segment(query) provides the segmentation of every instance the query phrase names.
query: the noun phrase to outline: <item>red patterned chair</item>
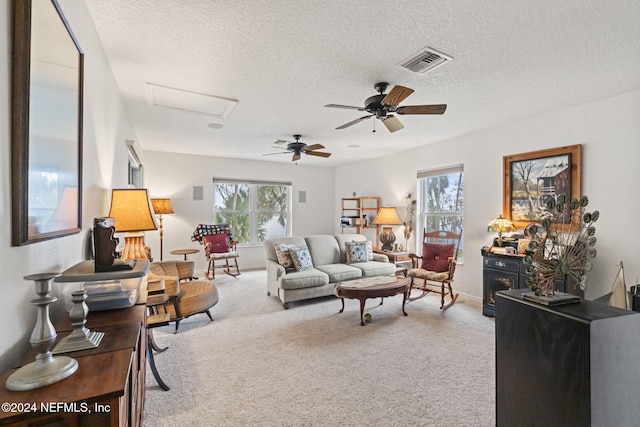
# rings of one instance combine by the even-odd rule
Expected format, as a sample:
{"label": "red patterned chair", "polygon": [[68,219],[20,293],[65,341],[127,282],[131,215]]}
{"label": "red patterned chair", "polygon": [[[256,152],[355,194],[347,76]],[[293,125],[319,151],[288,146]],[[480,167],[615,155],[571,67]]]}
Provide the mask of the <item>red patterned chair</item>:
{"label": "red patterned chair", "polygon": [[230,233],[223,232],[216,234],[210,234],[203,236],[203,241],[205,252],[205,256],[208,262],[208,268],[206,274],[207,278],[215,279],[215,269],[222,269],[225,273],[234,277],[240,275],[240,273],[237,260],[239,256],[236,248],[237,242],[230,237]]}
{"label": "red patterned chair", "polygon": [[[422,255],[410,254],[412,261],[412,268],[408,274],[411,279],[409,294],[409,302],[423,297],[432,292],[439,292],[441,296],[441,309],[445,310],[454,304],[459,295],[453,292],[451,284],[454,280],[454,275],[457,262],[457,257],[462,231],[456,233],[449,231],[438,231],[428,232],[424,231]],[[421,294],[416,297],[411,297],[411,292],[415,289],[420,290]],[[450,297],[449,303],[445,305],[445,295]]]}

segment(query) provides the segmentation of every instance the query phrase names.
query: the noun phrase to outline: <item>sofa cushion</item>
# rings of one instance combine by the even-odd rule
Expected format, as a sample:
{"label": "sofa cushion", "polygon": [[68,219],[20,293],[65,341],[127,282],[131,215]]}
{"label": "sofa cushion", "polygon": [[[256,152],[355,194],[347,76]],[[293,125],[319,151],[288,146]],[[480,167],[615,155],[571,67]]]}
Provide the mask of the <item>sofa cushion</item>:
{"label": "sofa cushion", "polygon": [[369,239],[367,242],[367,252],[368,260],[370,261],[374,260],[373,246],[371,241]]}
{"label": "sofa cushion", "polygon": [[294,263],[290,253],[290,249],[297,247],[293,244],[277,243],[274,246],[276,253],[278,263],[287,269],[295,269]]}
{"label": "sofa cushion", "polygon": [[362,270],[356,267],[350,265],[342,264],[329,264],[325,265],[316,265],[314,268],[323,272],[327,274],[329,278],[329,283],[336,283],[357,278],[362,277]]}
{"label": "sofa cushion", "polygon": [[345,261],[341,261],[341,256],[340,249],[336,240],[332,235],[311,235],[304,238],[310,251],[315,266],[316,265],[324,265],[340,263]]}
{"label": "sofa cushion", "polygon": [[345,242],[346,260],[348,265],[349,264],[364,262],[368,261],[367,241],[364,241],[359,242],[353,241],[351,242]]}
{"label": "sofa cushion", "polygon": [[366,277],[384,275],[391,275],[395,274],[396,269],[396,265],[394,263],[374,261],[367,262],[350,264],[350,266],[355,267],[362,270],[362,276]]}
{"label": "sofa cushion", "polygon": [[297,272],[309,270],[313,268],[313,264],[309,250],[305,245],[301,247],[294,247],[289,249],[290,254],[294,265]]}
{"label": "sofa cushion", "polygon": [[328,285],[329,283],[329,276],[326,274],[314,268],[309,270],[298,272],[290,272],[285,275],[282,275],[279,280],[279,287],[282,289],[289,290],[314,287]]}

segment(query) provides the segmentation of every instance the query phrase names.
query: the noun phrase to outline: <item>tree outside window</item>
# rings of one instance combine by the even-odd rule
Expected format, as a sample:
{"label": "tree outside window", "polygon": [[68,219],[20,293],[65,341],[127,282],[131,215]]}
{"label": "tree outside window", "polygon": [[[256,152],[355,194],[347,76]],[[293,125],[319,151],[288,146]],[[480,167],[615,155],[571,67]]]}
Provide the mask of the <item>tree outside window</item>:
{"label": "tree outside window", "polygon": [[240,244],[260,244],[266,239],[289,236],[291,227],[290,220],[290,204],[291,186],[286,184],[227,182],[215,182],[214,208],[216,224],[221,224],[225,223],[229,225],[236,241]]}
{"label": "tree outside window", "polygon": [[[441,230],[461,232],[463,223],[464,197],[464,173],[461,165],[460,167],[450,168],[419,173],[420,203],[420,217],[422,225],[427,232]],[[463,243],[461,239],[458,258],[461,259]]]}

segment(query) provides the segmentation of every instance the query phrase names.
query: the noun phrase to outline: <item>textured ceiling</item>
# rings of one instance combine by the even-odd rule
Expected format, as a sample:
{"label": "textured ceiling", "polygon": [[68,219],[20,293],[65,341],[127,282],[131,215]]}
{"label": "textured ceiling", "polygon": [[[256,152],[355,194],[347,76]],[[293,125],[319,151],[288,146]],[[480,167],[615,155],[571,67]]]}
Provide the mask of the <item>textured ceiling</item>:
{"label": "textured ceiling", "polygon": [[[349,0],[251,0],[86,0],[139,141],[143,149],[290,163],[291,154],[261,156],[280,151],[270,146],[277,139],[293,140],[292,134],[302,134],[302,142],[324,145],[333,155],[327,159],[303,155],[301,163],[320,166],[334,166],[400,151],[522,118],[640,89],[640,0],[447,0]],[[445,115],[399,116],[405,128],[392,134],[378,120],[367,120],[341,131],[334,128],[362,116],[363,112],[322,107],[330,103],[361,106],[366,98],[376,94],[373,85],[382,80],[416,90],[401,105],[447,103]],[[227,119],[146,104],[145,82],[240,101]],[[425,74],[414,74],[397,64],[427,46],[454,58],[451,62]],[[224,125],[220,130],[208,126],[212,123]]]}

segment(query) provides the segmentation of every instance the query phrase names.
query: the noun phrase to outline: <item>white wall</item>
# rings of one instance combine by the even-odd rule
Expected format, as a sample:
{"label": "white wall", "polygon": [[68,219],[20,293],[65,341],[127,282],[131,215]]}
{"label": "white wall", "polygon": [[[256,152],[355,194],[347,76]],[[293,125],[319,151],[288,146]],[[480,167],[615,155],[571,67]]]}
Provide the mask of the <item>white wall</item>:
{"label": "white wall", "polygon": [[[337,220],[334,215],[334,200],[333,169],[307,166],[300,164],[242,160],[149,151],[144,151],[145,169],[145,185],[148,189],[151,197],[170,197],[175,215],[164,216],[163,260],[183,258],[169,253],[174,249],[189,248],[200,249],[200,253],[188,257],[196,263],[196,270],[200,271],[206,268],[203,248],[199,243],[191,241],[191,235],[198,224],[215,224],[213,213],[213,177],[285,181],[292,181],[293,214],[292,231],[293,235],[301,235],[333,233]],[[238,248],[240,255],[239,261],[240,269],[265,268],[263,245]],[[160,260],[159,233],[151,231],[145,233],[146,244],[150,246],[154,260]],[[193,200],[193,186],[203,186],[203,200]],[[298,197],[299,191],[306,191],[306,203],[300,203]]]}
{"label": "white wall", "polygon": [[[17,361],[29,346],[28,340],[35,323],[36,309],[28,302],[36,296],[34,284],[22,279],[26,275],[50,271],[60,272],[82,260],[84,255],[85,230],[79,234],[20,247],[11,247],[11,84],[12,66],[11,62],[13,29],[12,2],[2,2],[0,8],[0,76],[0,266],[2,273],[0,285],[3,303],[0,313],[0,371],[5,371]],[[127,178],[127,156],[125,139],[135,139],[135,135],[122,108],[120,96],[85,4],[75,0],[60,0],[61,6],[85,54],[83,212],[83,230],[90,229],[93,218],[107,214],[109,191],[113,186],[125,186]],[[54,283],[54,290],[60,300],[52,307],[52,317],[60,316],[63,311],[63,301],[59,286]]]}
{"label": "white wall", "polygon": [[[640,262],[634,236],[639,227],[640,196],[636,187],[640,177],[638,162],[640,154],[640,91],[535,117],[385,157],[336,168],[335,198],[348,197],[354,190],[360,195],[382,196],[382,205],[397,206],[402,220],[405,214],[403,200],[407,192],[416,192],[416,171],[464,163],[465,179],[465,213],[464,226],[465,256],[464,263],[456,271],[456,289],[479,300],[482,296],[482,263],[480,248],[491,243],[493,235],[487,232],[487,223],[502,212],[503,156],[568,145],[582,144],[582,193],[590,197],[589,210],[600,210],[601,216],[596,228],[598,254],[593,263],[595,268],[588,276],[587,298],[596,298],[610,291],[619,260],[624,262],[627,285],[635,284],[640,274]],[[403,225],[393,228],[399,243],[404,243],[402,236]],[[339,217],[339,205],[335,206],[334,216]]]}

